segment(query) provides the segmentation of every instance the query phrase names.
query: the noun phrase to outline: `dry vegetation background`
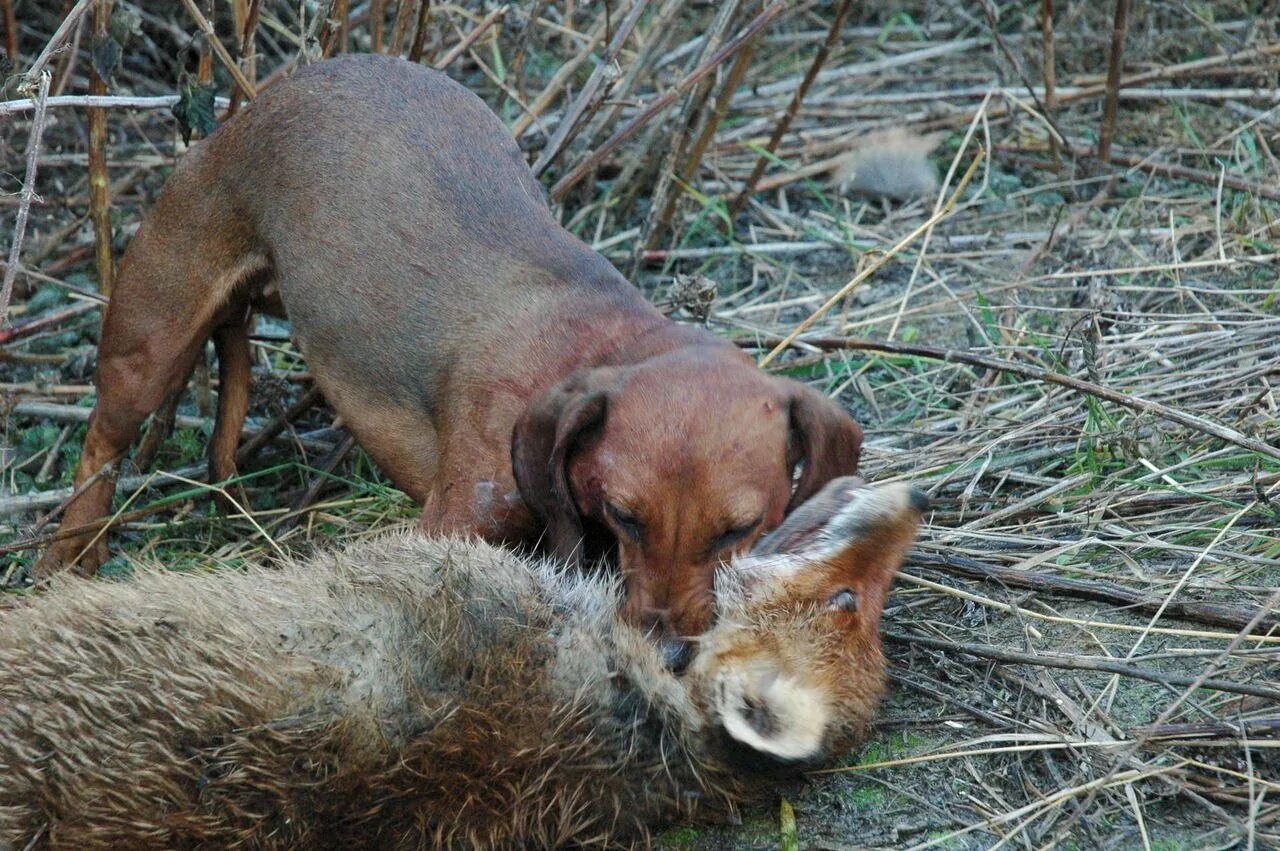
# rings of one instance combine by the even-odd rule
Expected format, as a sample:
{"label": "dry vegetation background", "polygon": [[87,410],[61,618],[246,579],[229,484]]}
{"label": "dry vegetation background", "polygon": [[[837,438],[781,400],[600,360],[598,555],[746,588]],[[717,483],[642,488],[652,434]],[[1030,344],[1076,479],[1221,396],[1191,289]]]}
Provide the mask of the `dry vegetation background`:
{"label": "dry vegetation background", "polygon": [[[324,53],[381,49],[441,67],[482,95],[512,128],[570,226],[680,319],[705,322],[762,355],[813,319],[766,368],[813,384],[846,404],[867,428],[866,475],[910,479],[933,494],[936,508],[885,619],[896,688],[865,750],[733,828],[676,828],[663,843],[751,847],[1280,848],[1280,221],[1280,48],[1275,0],[1107,3],[1078,0],[871,3],[647,0],[432,4],[404,0],[115,2],[112,9],[69,0],[0,0],[10,61],[0,109],[0,232],[8,237],[29,202],[24,240],[4,265],[13,300],[0,331],[0,576],[19,594],[24,567],[56,531],[92,398],[94,343],[112,266],[183,149],[180,123],[199,133],[240,98],[230,67],[253,89]],[[122,554],[158,553],[177,567],[229,566],[275,548],[303,547],[413,516],[415,508],[383,481],[316,397],[284,324],[261,321],[242,481],[251,502],[238,518],[214,513],[201,462],[217,380],[198,372],[169,438],[142,464],[124,469],[113,540]],[[891,126],[937,136],[938,191],[906,202],[857,197],[828,178],[842,156]],[[50,72],[43,120],[23,98],[40,95],[33,64]],[[103,110],[86,109],[89,92],[113,98]]]}

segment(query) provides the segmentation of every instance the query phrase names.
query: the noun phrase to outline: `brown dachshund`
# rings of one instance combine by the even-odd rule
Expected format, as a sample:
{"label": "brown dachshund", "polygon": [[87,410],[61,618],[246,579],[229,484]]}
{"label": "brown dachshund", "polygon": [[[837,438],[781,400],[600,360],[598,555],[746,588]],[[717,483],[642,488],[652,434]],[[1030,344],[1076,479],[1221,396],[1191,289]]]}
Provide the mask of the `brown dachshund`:
{"label": "brown dachshund", "polygon": [[[627,616],[677,635],[699,634],[709,624],[714,566],[746,548],[830,479],[855,472],[862,438],[858,425],[832,401],[800,384],[763,375],[733,344],[663,317],[611,265],[558,224],[508,131],[478,98],[440,73],[392,58],[364,54],[318,63],[273,86],[183,158],[125,254],[102,332],[96,381],[98,395],[75,482],[83,488],[62,521],[76,527],[107,513],[115,484],[101,469],[124,456],[146,417],[181,389],[210,336],[218,352],[221,389],[209,460],[213,481],[234,476],[234,454],[249,402],[251,311],[285,312],[320,389],[361,444],[398,487],[424,505],[423,528],[514,543],[539,539],[559,556],[593,555],[615,545],[628,588]],[[58,542],[35,567],[40,576],[75,560],[91,571],[107,557],[104,542],[85,535]]]}

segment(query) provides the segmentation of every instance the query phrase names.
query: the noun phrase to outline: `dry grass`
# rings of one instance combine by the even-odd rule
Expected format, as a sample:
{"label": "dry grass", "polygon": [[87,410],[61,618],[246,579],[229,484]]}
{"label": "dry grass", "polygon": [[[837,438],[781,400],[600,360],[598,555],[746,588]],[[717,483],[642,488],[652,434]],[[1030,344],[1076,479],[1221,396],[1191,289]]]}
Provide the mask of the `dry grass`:
{"label": "dry grass", "polygon": [[[717,29],[712,6],[649,1],[627,42],[610,45],[631,6],[541,4],[435,6],[422,32],[415,12],[394,1],[350,4],[349,26],[296,20],[297,3],[265,2],[256,32],[258,88],[306,47],[369,50],[369,8],[385,10],[384,38],[447,68],[497,106],[535,162],[554,139],[543,180],[559,187],[566,223],[625,269],[661,304],[677,300],[672,276],[701,274],[719,283],[710,326],[763,354],[941,206],[981,147],[987,154],[953,211],[854,288],[767,368],[811,382],[847,404],[867,427],[866,475],[910,479],[931,491],[937,507],[885,619],[897,685],[876,739],[845,767],[788,796],[795,823],[757,812],[736,830],[673,830],[664,841],[748,847],[798,842],[816,847],[1275,847],[1280,845],[1280,618],[1280,232],[1280,53],[1273,2],[1137,3],[1128,18],[1108,166],[1091,156],[1103,124],[1113,5],[1057,2],[1052,95],[1044,91],[1041,4],[933,2],[854,8],[740,217],[726,214],[787,110],[841,3],[797,5],[760,30],[736,92],[723,93],[736,53],[700,81],[687,79],[763,12],[745,1]],[[0,536],[14,575],[34,554],[21,543],[53,531],[83,427],[97,314],[84,111],[51,105],[10,326],[0,330],[0,377],[7,413]],[[246,469],[252,518],[212,516],[197,457],[210,426],[198,385],[156,465],[123,487],[117,541],[125,552],[160,551],[177,564],[209,558],[230,564],[275,546],[297,546],[413,514],[358,452],[347,456],[323,406],[293,412],[305,369],[281,326],[261,326],[255,423],[285,425]],[[859,135],[896,125],[943,132],[939,197],[895,205],[844,196],[823,177]],[[116,256],[177,155],[173,122],[165,110],[109,110],[108,161]],[[194,77],[200,38],[180,4],[116,2],[141,16],[110,94],[169,97],[188,58]],[[31,111],[0,113],[0,233],[11,234],[20,199]],[[16,3],[23,73],[52,36],[60,16],[33,1]],[[54,95],[88,92],[88,27],[74,51],[51,55]],[[213,22],[230,55],[239,56],[229,3],[217,3]],[[690,176],[663,193],[679,203],[650,204],[662,168]],[[230,94],[231,77],[218,66],[219,94]],[[641,122],[665,93],[672,106]],[[617,68],[596,64],[610,50]]]}

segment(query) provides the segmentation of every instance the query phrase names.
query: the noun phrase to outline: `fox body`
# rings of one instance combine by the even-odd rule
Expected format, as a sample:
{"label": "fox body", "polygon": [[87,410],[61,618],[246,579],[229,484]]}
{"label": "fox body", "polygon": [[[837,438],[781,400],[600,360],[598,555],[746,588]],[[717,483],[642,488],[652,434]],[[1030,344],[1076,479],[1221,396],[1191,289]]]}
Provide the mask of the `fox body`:
{"label": "fox body", "polygon": [[401,847],[610,845],[627,842],[655,825],[699,811],[723,811],[761,788],[758,780],[780,769],[812,765],[847,748],[870,720],[885,679],[877,625],[889,584],[914,536],[923,505],[905,485],[875,489],[839,478],[746,556],[725,567],[717,583],[717,619],[683,676],[669,671],[652,639],[618,615],[619,581],[473,541],[398,534],[375,537],[307,561],[185,575],[142,567],[125,583],[58,577],[47,592],[0,616],[0,847]]}

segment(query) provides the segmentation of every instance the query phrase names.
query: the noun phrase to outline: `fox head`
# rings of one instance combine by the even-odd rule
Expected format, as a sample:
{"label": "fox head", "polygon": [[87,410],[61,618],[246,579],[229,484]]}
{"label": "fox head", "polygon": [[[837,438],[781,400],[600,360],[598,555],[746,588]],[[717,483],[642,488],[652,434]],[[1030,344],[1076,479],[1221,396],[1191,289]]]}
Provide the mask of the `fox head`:
{"label": "fox head", "polygon": [[847,750],[866,731],[885,685],[885,663],[879,635],[880,616],[891,584],[913,542],[929,500],[905,483],[874,487],[853,476],[836,479],[790,515],[782,525],[759,542],[750,553],[725,566],[716,580],[717,622],[698,642],[697,654],[687,673],[717,732],[726,757],[746,768],[762,770],[811,767]]}

